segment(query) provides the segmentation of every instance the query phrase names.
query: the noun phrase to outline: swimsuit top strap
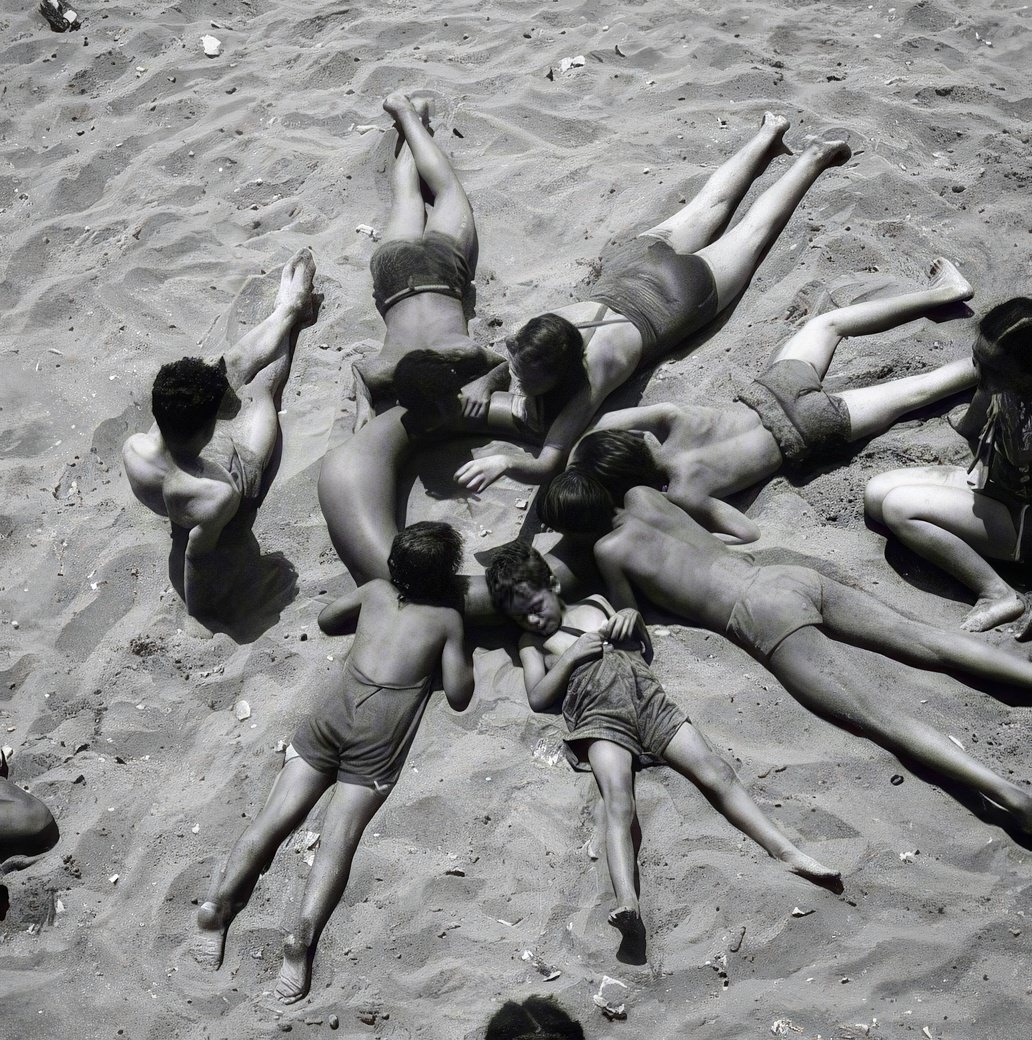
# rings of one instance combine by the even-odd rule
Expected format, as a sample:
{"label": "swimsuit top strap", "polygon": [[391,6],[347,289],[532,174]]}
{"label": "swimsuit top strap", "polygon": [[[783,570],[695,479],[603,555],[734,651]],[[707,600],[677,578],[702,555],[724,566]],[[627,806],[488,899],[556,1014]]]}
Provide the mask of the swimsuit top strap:
{"label": "swimsuit top strap", "polygon": [[[585,598],[581,603],[584,604],[589,604],[600,611],[605,616],[607,620],[613,617],[614,613],[611,607],[603,597],[594,594]],[[580,629],[573,626],[560,626],[559,631],[578,637],[585,634],[585,630]]]}
{"label": "swimsuit top strap", "polygon": [[579,330],[591,330],[584,339],[585,349],[590,342],[594,334],[595,330],[599,327],[612,324],[631,323],[629,318],[623,317],[607,319],[603,319],[603,316],[610,307],[604,303],[599,305],[598,309],[593,320],[586,322],[578,323],[573,326]]}

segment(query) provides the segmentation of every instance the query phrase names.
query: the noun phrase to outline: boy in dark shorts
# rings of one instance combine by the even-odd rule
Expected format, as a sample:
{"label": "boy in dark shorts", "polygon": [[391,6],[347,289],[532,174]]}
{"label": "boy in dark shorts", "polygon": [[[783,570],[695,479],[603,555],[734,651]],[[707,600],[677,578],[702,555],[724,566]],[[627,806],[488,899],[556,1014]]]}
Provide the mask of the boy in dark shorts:
{"label": "boy in dark shorts", "polygon": [[346,888],[354,853],[365,828],[396,784],[427,702],[437,668],[450,706],[458,712],[469,706],[474,684],[471,658],[465,646],[461,618],[454,605],[462,600],[455,580],[463,546],[459,534],[447,523],[420,522],[407,527],[394,538],[389,563],[391,582],[376,578],[324,608],[318,621],[326,634],[341,634],[358,615],[357,632],[345,663],[341,687],[328,693],[299,727],[264,808],[238,840],[199,911],[194,956],[201,964],[216,969],[221,965],[227,928],[247,903],[259,877],[268,866],[281,842],[301,823],[328,788],[334,788],[323,821],[320,844],[306,886],[296,929],[285,941],[283,965],[275,992],[281,1003],[294,1003],[308,993],[317,940]]}
{"label": "boy in dark shorts", "polygon": [[624,954],[642,945],[644,937],[635,882],[636,866],[632,831],[636,816],[633,772],[643,766],[666,763],[695,783],[716,808],[773,857],[781,860],[794,872],[814,881],[833,881],[839,874],[801,852],[776,828],[750,796],[727,761],[717,754],[683,711],[670,700],[644,659],[651,658],[651,642],[639,612],[633,608],[616,612],[604,598],[596,596],[568,605],[559,596],[558,583],[543,558],[529,545],[517,542],[499,549],[485,575],[494,606],[526,631],[519,648],[530,708],[541,712],[561,699],[568,730],[566,754],[574,769],[593,771],[605,806],[607,860],[617,902],[608,919],[625,936]]}

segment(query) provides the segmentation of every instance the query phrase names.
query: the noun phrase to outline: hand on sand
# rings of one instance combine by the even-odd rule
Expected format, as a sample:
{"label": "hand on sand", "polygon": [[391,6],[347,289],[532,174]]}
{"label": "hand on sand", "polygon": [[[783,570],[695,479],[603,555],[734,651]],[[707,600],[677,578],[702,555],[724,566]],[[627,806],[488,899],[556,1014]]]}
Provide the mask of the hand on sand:
{"label": "hand on sand", "polygon": [[498,454],[475,459],[461,467],[455,474],[455,480],[475,493],[482,492],[507,472],[511,459],[508,455]]}

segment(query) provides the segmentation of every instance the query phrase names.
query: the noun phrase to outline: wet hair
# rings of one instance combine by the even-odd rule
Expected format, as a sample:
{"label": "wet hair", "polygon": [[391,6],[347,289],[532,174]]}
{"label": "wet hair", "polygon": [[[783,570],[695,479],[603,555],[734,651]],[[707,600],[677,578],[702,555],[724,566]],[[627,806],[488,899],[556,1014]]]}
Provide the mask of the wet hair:
{"label": "wet hair", "polygon": [[152,413],[164,438],[183,441],[209,426],[217,416],[224,396],[229,389],[224,358],[214,364],[197,357],[187,357],[165,364],[159,370],[152,386]]}
{"label": "wet hair", "polygon": [[532,591],[550,588],[553,575],[543,557],[528,543],[517,541],[500,547],[491,560],[485,575],[490,598],[495,609],[504,614],[511,613],[515,598],[524,586]]}
{"label": "wet hair", "polygon": [[1032,298],[1016,297],[994,307],[984,315],[979,324],[979,336],[974,345],[973,356],[979,367],[980,385],[989,392],[1010,391],[1026,394],[1032,393]]}
{"label": "wet hair", "polygon": [[537,511],[539,519],[547,526],[562,533],[573,534],[602,533],[610,530],[616,504],[611,494],[599,480],[576,466],[572,466],[555,477],[537,500]]}
{"label": "wet hair", "polygon": [[561,316],[549,312],[532,318],[506,342],[510,355],[517,364],[531,366],[557,375],[558,383],[541,396],[546,421],[551,422],[569,399],[588,384],[583,340],[577,327]]}
{"label": "wet hair", "polygon": [[399,404],[408,410],[414,420],[424,426],[434,425],[439,419],[439,403],[455,398],[464,385],[485,373],[485,362],[479,354],[471,354],[463,349],[441,350],[416,349],[403,356],[396,365],[393,381],[395,395]]}
{"label": "wet hair", "polygon": [[462,559],[463,540],[457,530],[446,522],[421,521],[407,526],[394,537],[388,561],[388,567],[392,582],[398,590],[402,601],[441,606],[455,606],[460,593],[456,575]]}

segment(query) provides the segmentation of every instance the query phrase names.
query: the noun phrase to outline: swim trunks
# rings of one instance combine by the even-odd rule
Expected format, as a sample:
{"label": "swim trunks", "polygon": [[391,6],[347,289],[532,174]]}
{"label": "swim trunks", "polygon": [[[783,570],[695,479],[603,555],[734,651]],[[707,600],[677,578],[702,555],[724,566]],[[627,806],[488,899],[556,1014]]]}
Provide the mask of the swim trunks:
{"label": "swim trunks", "polygon": [[730,638],[757,654],[764,662],[789,635],[806,626],[823,624],[821,580],[817,573],[807,568],[790,565],[769,565],[756,568],[747,578],[727,622],[726,631]]}
{"label": "swim trunks", "polygon": [[631,321],[642,337],[643,354],[664,353],[707,323],[716,315],[718,308],[716,285],[710,268],[706,261],[694,254],[677,254],[665,240],[644,234],[624,243],[602,258],[602,272],[590,291],[590,299],[603,303]]}
{"label": "swim trunks", "polygon": [[773,436],[787,462],[798,463],[839,451],[850,441],[851,427],[848,409],[841,398],[826,393],[821,379],[811,365],[799,359],[784,359],[773,363],[765,372],[738,393],[738,399],[758,414],[761,423]]}
{"label": "swim trunks", "polygon": [[663,763],[662,754],[688,716],[669,699],[655,675],[638,654],[617,649],[607,649],[601,658],[578,666],[570,677],[562,711],[569,731],[565,739],[567,759],[575,770],[590,770],[587,754],[587,742],[600,739],[610,741],[630,751],[636,768]]}
{"label": "swim trunks", "polygon": [[427,292],[437,293],[464,301],[470,289],[475,271],[470,266],[467,256],[456,239],[440,232],[426,231],[419,240],[393,240],[378,246],[370,260],[375,306],[382,317],[397,303],[409,297]]}
{"label": "swim trunks", "polygon": [[259,497],[264,469],[264,460],[249,447],[234,440],[229,423],[222,422],[216,424],[212,437],[200,453],[203,460],[221,470],[230,484],[237,490],[243,500],[253,501]]}
{"label": "swim trunks", "polygon": [[349,657],[345,663],[342,687],[322,699],[314,711],[302,721],[291,743],[292,747],[305,762],[320,772],[335,773],[339,781],[384,790],[397,781],[416,733],[431,692],[431,675],[410,687],[377,683],[362,674]]}

